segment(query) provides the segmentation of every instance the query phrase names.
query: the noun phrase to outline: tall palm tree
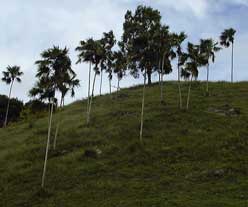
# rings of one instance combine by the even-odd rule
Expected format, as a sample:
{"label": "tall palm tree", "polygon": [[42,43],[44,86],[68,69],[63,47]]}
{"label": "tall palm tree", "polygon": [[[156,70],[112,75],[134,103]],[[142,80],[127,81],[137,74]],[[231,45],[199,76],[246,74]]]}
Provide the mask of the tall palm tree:
{"label": "tall palm tree", "polygon": [[20,67],[18,66],[8,66],[6,69],[6,71],[3,71],[3,76],[2,81],[6,83],[8,85],[10,85],[9,95],[8,98],[8,102],[6,112],[5,119],[3,127],[6,127],[7,125],[8,119],[8,115],[9,111],[10,101],[12,90],[13,85],[15,81],[15,80],[20,83],[21,82],[21,78],[20,78],[23,74],[24,73],[20,71]]}
{"label": "tall palm tree", "polygon": [[236,30],[232,28],[228,29],[227,29],[222,32],[220,38],[220,44],[225,47],[228,48],[229,48],[231,44],[232,48],[231,61],[231,80],[232,84],[234,79],[233,77],[234,71],[233,72],[234,68],[234,40],[236,32]]}
{"label": "tall palm tree", "polygon": [[75,75],[75,74],[71,67],[71,61],[68,55],[69,51],[67,48],[61,49],[58,47],[54,47],[47,50],[41,53],[41,60],[36,61],[35,63],[38,67],[38,70],[36,76],[39,80],[38,82],[44,81],[43,85],[45,86],[44,88],[49,92],[47,93],[51,93],[51,99],[49,99],[51,107],[50,111],[49,120],[47,140],[45,157],[42,177],[42,181],[41,185],[43,189],[45,182],[48,155],[50,143],[51,129],[52,125],[53,113],[55,101],[55,95],[56,91],[58,91],[60,86],[62,83],[64,78],[66,77]]}
{"label": "tall palm tree", "polygon": [[161,104],[164,100],[163,95],[163,78],[165,74],[168,74],[172,72],[172,69],[171,60],[175,58],[175,54],[173,50],[172,49],[172,40],[171,35],[169,32],[169,26],[165,25],[161,26],[160,26],[156,32],[157,32],[154,39],[154,46],[153,46],[156,51],[158,55],[158,65],[157,67],[159,76],[160,92],[160,98]]}
{"label": "tall palm tree", "polygon": [[107,74],[108,72],[109,83],[110,95],[111,93],[111,83],[113,76],[113,60],[114,62],[113,52],[112,50],[116,42],[116,40],[113,32],[111,29],[111,31],[107,33],[103,33],[103,37],[100,41],[102,45],[103,51],[103,53],[101,63],[101,72],[100,89],[100,94],[101,96],[102,86],[102,80],[103,70],[106,70]]}
{"label": "tall palm tree", "polygon": [[80,41],[80,44],[75,50],[79,52],[78,57],[78,61],[75,63],[78,64],[83,62],[87,62],[89,63],[88,78],[88,99],[87,104],[86,121],[88,118],[89,109],[90,99],[91,95],[90,94],[91,86],[90,88],[91,82],[91,74],[92,66],[94,59],[94,49],[95,41],[91,38],[85,41]]}
{"label": "tall palm tree", "polygon": [[[94,93],[96,78],[96,76],[100,74],[100,70],[101,64],[105,54],[104,48],[103,48],[101,40],[95,40],[91,38],[86,41],[81,41],[79,46],[76,49],[76,51],[79,51],[78,59],[77,63],[85,62],[89,62],[89,74],[88,91],[88,95],[87,112],[86,121],[88,125],[90,121],[90,116],[93,98],[94,97]],[[90,86],[91,84],[91,68],[93,64],[94,76],[92,86],[92,90]],[[91,94],[90,92],[91,89]]]}
{"label": "tall palm tree", "polygon": [[218,42],[214,42],[214,40],[212,39],[201,39],[200,42],[200,48],[202,55],[206,58],[207,74],[207,79],[206,92],[208,95],[209,91],[209,72],[210,62],[211,60],[213,64],[215,61],[215,53],[221,50],[220,46],[219,48],[218,46]]}
{"label": "tall palm tree", "polygon": [[185,55],[182,50],[182,43],[187,39],[187,35],[183,32],[182,32],[178,34],[173,34],[174,48],[175,46],[178,61],[177,63],[177,67],[178,73],[177,71],[178,81],[179,101],[179,106],[181,110],[182,108],[182,101],[181,84],[181,78],[180,80],[181,75],[180,70],[181,72],[181,66],[183,66],[186,60]]}
{"label": "tall palm tree", "polygon": [[189,85],[187,98],[187,102],[186,109],[188,110],[189,108],[190,98],[192,82],[193,78],[197,78],[199,73],[198,68],[206,64],[206,60],[204,56],[201,54],[199,45],[195,45],[191,43],[188,43],[188,47],[187,49],[188,51],[185,65],[182,71],[181,77],[182,76],[187,79],[190,79]]}
{"label": "tall palm tree", "polygon": [[118,51],[114,52],[114,59],[113,63],[114,69],[114,73],[117,74],[117,92],[116,94],[118,98],[118,93],[120,90],[120,81],[122,80],[123,76],[125,76],[127,68],[127,60],[124,48],[122,42],[119,42],[118,44],[120,49]]}

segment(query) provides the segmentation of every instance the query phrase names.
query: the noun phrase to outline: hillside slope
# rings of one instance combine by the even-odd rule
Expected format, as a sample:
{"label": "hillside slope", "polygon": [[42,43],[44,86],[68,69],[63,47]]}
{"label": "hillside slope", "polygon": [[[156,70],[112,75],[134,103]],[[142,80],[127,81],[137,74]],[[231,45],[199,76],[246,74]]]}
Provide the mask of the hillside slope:
{"label": "hillside slope", "polygon": [[[147,207],[157,206],[198,207],[248,207],[248,83],[210,83],[211,96],[205,97],[204,92],[205,84],[194,84],[192,91],[192,97],[189,111],[180,111],[177,106],[178,99],[176,83],[170,82],[165,85],[165,93],[166,105],[161,105],[159,101],[159,88],[157,84],[146,89],[144,133],[144,145],[139,144],[139,129],[142,88],[138,87],[122,90],[119,98],[111,100],[109,95],[94,98],[92,113],[92,122],[89,128],[85,126],[86,101],[74,103],[68,106],[60,113],[56,113],[53,125],[53,139],[55,130],[55,124],[57,120],[62,119],[61,130],[59,134],[57,150],[50,149],[48,164],[45,191],[40,188],[47,133],[48,118],[33,120],[28,123],[20,123],[13,125],[6,129],[0,129],[0,206],[7,207],[21,206],[44,207],[56,206],[61,207],[75,207],[79,206],[92,207],[134,207],[138,206]],[[183,85],[183,99],[185,102],[187,86]]]}

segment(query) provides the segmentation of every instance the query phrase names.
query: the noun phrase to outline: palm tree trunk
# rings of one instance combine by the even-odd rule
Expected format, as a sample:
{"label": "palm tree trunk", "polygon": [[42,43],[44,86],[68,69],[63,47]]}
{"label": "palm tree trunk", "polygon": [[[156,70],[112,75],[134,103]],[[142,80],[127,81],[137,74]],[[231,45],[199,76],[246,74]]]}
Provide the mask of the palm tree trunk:
{"label": "palm tree trunk", "polygon": [[181,86],[180,71],[180,67],[178,63],[178,83],[179,97],[179,106],[181,110],[182,108],[182,99]]}
{"label": "palm tree trunk", "polygon": [[232,57],[231,70],[231,81],[233,84],[234,77],[233,79],[234,71],[234,43],[232,43]]}
{"label": "palm tree trunk", "polygon": [[89,111],[90,97],[90,92],[91,78],[91,63],[90,61],[89,68],[89,73],[88,80],[89,78],[88,83],[88,94],[87,109],[86,116],[87,118],[85,119],[88,119],[88,112],[89,114],[88,110]]}
{"label": "palm tree trunk", "polygon": [[152,83],[151,77],[152,73],[151,71],[147,71],[148,81],[148,85],[151,85]]}
{"label": "palm tree trunk", "polygon": [[189,105],[190,99],[191,88],[193,76],[191,74],[191,77],[188,91],[187,104],[187,111],[189,109]]}
{"label": "palm tree trunk", "polygon": [[207,66],[207,82],[206,91],[208,95],[209,89],[209,63]]}
{"label": "palm tree trunk", "polygon": [[101,69],[101,73],[100,86],[100,97],[102,93],[102,81],[103,75],[103,71]]}
{"label": "palm tree trunk", "polygon": [[[56,146],[58,134],[61,122],[61,114],[59,114],[59,118],[58,123],[56,127],[55,137],[54,140],[53,145],[53,149],[56,150]],[[60,105],[60,111],[62,108],[63,100],[63,96],[62,94]]]}
{"label": "palm tree trunk", "polygon": [[8,101],[6,112],[6,114],[4,124],[4,129],[7,125],[8,119],[9,108],[10,104],[10,99],[12,91],[12,89],[14,81],[12,80],[9,92]]}
{"label": "palm tree trunk", "polygon": [[140,133],[140,142],[143,143],[143,131],[144,115],[144,111],[145,99],[145,95],[146,79],[146,72],[145,70],[144,77],[143,92],[142,104],[141,117]]}
{"label": "palm tree trunk", "polygon": [[50,114],[50,116],[48,130],[48,134],[47,141],[46,150],[44,164],[42,178],[42,185],[41,183],[42,188],[44,188],[45,180],[46,171],[47,165],[48,154],[49,150],[50,140],[51,131],[52,121],[53,112],[54,104],[54,98],[53,96],[51,109]]}
{"label": "palm tree trunk", "polygon": [[120,78],[118,77],[117,87],[117,91],[116,95],[118,98],[118,93],[120,89]]}
{"label": "palm tree trunk", "polygon": [[95,82],[97,73],[95,72],[93,83],[92,89],[92,93],[89,105],[88,113],[87,120],[87,124],[89,124],[90,120],[90,116],[91,110],[93,99],[94,94]]}
{"label": "palm tree trunk", "polygon": [[109,79],[109,85],[110,95],[112,95],[111,84],[111,79]]}

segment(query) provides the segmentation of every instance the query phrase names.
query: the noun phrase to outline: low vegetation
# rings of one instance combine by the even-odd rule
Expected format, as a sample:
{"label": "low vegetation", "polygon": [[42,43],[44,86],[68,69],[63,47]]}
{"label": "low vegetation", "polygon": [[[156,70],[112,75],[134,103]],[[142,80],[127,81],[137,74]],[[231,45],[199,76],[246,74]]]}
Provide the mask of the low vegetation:
{"label": "low vegetation", "polygon": [[[164,97],[165,103],[160,103],[160,85],[154,84],[146,88],[146,100],[144,118],[143,145],[139,141],[139,127],[142,87],[119,90],[118,99],[114,93],[111,100],[109,95],[95,97],[93,101],[94,109],[91,116],[91,124],[87,125],[86,115],[87,101],[80,101],[64,107],[62,111],[55,111],[54,122],[61,120],[59,141],[55,151],[50,145],[50,153],[48,158],[45,188],[41,188],[41,181],[46,142],[48,117],[33,120],[16,124],[10,124],[8,128],[0,129],[0,206],[12,207],[17,206],[47,207],[52,206],[109,206],[129,207],[138,206],[149,207],[153,206],[224,207],[246,207],[248,200],[248,164],[247,160],[248,152],[248,112],[247,103],[248,83],[209,83],[209,96],[205,95],[206,83],[192,82],[191,107],[185,111],[185,104],[187,97],[188,83],[181,82],[183,110],[178,109],[178,82],[165,82],[164,87]],[[53,123],[51,133],[52,143],[57,126]]]}

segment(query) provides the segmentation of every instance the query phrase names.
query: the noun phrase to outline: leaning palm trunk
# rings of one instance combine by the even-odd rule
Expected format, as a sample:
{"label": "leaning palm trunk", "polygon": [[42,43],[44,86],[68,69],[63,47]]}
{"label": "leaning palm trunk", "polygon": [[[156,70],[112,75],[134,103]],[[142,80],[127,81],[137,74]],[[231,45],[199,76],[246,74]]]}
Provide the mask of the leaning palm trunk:
{"label": "leaning palm trunk", "polygon": [[44,164],[42,178],[42,185],[41,183],[42,188],[44,188],[45,180],[46,171],[47,165],[48,154],[49,150],[50,140],[51,131],[52,121],[53,112],[54,104],[54,99],[53,97],[52,102],[50,113],[49,123],[48,130],[48,134],[47,141],[46,150]]}
{"label": "leaning palm trunk", "polygon": [[178,63],[178,83],[179,97],[179,106],[181,110],[182,108],[182,99],[181,86],[180,71],[180,67]]}
{"label": "leaning palm trunk", "polygon": [[146,72],[145,70],[144,77],[143,92],[142,104],[141,117],[140,133],[140,141],[142,144],[143,140],[143,131],[144,115],[144,111],[145,99],[145,95],[146,79]]}
{"label": "leaning palm trunk", "polygon": [[87,109],[86,116],[87,118],[85,119],[88,119],[89,108],[90,100],[90,91],[91,77],[91,63],[90,61],[89,70],[89,75],[88,79],[89,77],[88,84],[88,94]]}
{"label": "leaning palm trunk", "polygon": [[102,94],[102,81],[103,75],[103,71],[101,69],[101,73],[100,86],[100,97]]}
{"label": "leaning palm trunk", "polygon": [[188,93],[187,100],[187,107],[186,107],[188,111],[189,107],[190,98],[191,88],[193,76],[191,74],[191,79],[189,85]]}
{"label": "leaning palm trunk", "polygon": [[207,66],[207,80],[206,91],[208,95],[209,92],[209,63]]}
{"label": "leaning palm trunk", "polygon": [[90,100],[88,112],[87,119],[87,124],[89,124],[90,120],[90,116],[91,110],[93,99],[94,94],[95,82],[97,73],[95,72],[93,83],[92,90],[92,92]]}
{"label": "leaning palm trunk", "polygon": [[234,77],[233,79],[234,71],[234,43],[232,43],[232,54],[231,67],[231,81],[233,84]]}
{"label": "leaning palm trunk", "polygon": [[[57,123],[56,129],[55,136],[53,144],[53,149],[56,150],[56,147],[58,135],[61,122],[61,112],[59,115],[58,125]],[[61,111],[63,103],[63,99],[64,99],[62,95],[61,99],[60,108]]]}
{"label": "leaning palm trunk", "polygon": [[13,82],[12,80],[11,85],[8,98],[8,102],[7,106],[5,119],[4,124],[4,129],[7,125],[8,119],[9,108],[10,104],[10,99],[13,85],[14,80]]}

